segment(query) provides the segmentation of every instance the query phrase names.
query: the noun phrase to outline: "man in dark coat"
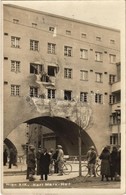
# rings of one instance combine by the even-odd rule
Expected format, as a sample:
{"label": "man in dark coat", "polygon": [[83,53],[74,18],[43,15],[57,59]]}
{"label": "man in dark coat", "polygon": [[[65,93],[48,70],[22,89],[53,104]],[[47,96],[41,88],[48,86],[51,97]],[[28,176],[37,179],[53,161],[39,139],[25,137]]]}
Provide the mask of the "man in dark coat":
{"label": "man in dark coat", "polygon": [[7,149],[5,149],[3,153],[3,162],[4,166],[6,166],[8,154],[7,151]]}
{"label": "man in dark coat", "polygon": [[43,180],[44,178],[45,175],[45,180],[49,179],[48,178],[49,170],[50,160],[50,156],[47,152],[47,149],[45,148],[44,147],[43,152],[41,155],[40,160],[40,165],[41,179],[39,180]]}
{"label": "man in dark coat", "polygon": [[11,167],[14,163],[15,157],[13,148],[10,148],[9,163],[9,169],[11,169]]}

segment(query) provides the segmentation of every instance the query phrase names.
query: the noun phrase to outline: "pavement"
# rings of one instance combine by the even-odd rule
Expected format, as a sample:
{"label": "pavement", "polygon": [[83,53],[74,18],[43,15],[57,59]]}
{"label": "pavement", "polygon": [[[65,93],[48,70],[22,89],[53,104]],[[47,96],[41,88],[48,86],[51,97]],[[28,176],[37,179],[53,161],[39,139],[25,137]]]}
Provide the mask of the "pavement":
{"label": "pavement", "polygon": [[26,180],[26,164],[24,163],[18,163],[18,166],[12,166],[12,168],[10,169],[8,169],[8,165],[3,167],[3,181],[2,181],[4,189],[13,188],[60,188],[58,187],[65,188],[72,188],[70,187],[80,188],[120,188],[120,182],[114,182],[116,181],[110,182],[112,181],[108,182],[104,181],[105,182],[101,182],[101,177],[92,178],[90,177],[79,177],[79,166],[78,162],[76,163],[72,163],[72,171],[70,174],[66,175],[58,176],[57,174],[53,174],[48,176],[48,181],[40,181],[40,176],[36,175],[35,176],[35,181],[31,182],[28,181],[30,180]]}

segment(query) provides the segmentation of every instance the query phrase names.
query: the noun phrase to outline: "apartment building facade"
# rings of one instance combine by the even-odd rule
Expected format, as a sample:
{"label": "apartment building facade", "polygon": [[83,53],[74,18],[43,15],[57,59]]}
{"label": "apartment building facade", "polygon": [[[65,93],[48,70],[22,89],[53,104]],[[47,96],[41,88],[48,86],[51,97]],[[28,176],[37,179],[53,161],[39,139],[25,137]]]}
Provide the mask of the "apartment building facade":
{"label": "apartment building facade", "polygon": [[[86,134],[91,138],[92,142],[86,146],[88,148],[91,143],[93,142],[98,152],[107,144],[114,144],[116,145],[120,143],[120,122],[117,118],[120,110],[120,101],[121,97],[120,92],[120,79],[119,75],[120,69],[120,32],[117,30],[77,20],[37,11],[17,6],[8,5],[4,5],[4,58],[3,62],[4,78],[4,139],[19,125],[28,121],[29,120],[42,116],[41,112],[30,104],[31,99],[35,98],[39,100],[39,106],[43,109],[41,105],[41,100],[60,100],[69,102],[76,101],[82,102],[86,105],[91,108],[93,121],[89,128],[85,129]],[[86,143],[86,138],[82,140]]]}

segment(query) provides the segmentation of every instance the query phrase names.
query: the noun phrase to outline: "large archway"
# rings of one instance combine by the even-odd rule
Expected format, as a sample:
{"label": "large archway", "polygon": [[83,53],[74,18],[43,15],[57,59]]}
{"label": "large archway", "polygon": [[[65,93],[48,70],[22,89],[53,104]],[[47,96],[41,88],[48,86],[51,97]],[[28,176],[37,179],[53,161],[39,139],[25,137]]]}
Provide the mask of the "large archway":
{"label": "large archway", "polygon": [[11,147],[17,154],[17,150],[16,147],[11,141],[11,139],[10,141],[7,137],[4,141],[4,143],[10,151]]}
{"label": "large archway", "polygon": [[[61,117],[57,117],[43,116],[44,117],[39,117],[30,119],[30,120],[24,122],[30,125],[31,124],[35,124],[33,123],[39,124],[45,126],[49,128],[53,131],[54,131],[57,136],[60,137],[61,143],[63,146],[66,154],[73,155],[78,155],[78,143],[79,127],[77,124],[67,119]],[[88,134],[82,128],[81,130],[82,148],[82,155],[84,155],[88,152],[87,151],[91,145],[95,145],[94,144],[92,140]]]}

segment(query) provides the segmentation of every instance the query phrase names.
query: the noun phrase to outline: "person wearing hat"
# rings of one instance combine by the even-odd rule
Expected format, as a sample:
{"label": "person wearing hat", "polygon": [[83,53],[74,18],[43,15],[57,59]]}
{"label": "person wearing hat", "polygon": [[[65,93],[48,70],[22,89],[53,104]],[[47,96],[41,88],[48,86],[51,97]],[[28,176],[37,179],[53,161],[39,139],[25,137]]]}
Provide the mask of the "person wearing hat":
{"label": "person wearing hat", "polygon": [[34,178],[35,172],[36,163],[34,151],[35,149],[34,145],[30,145],[29,148],[27,159],[27,170],[28,168],[27,173],[27,178],[25,178],[30,180],[28,181],[33,181],[36,179]]}
{"label": "person wearing hat", "polygon": [[58,173],[59,176],[63,175],[63,167],[64,157],[64,153],[61,145],[57,145],[58,150],[58,154],[57,159],[58,165],[59,175]]}
{"label": "person wearing hat", "polygon": [[40,170],[41,176],[40,180],[45,180],[43,179],[48,180],[49,169],[50,161],[50,155],[48,153],[46,148],[43,148],[43,151],[40,158]]}
{"label": "person wearing hat", "polygon": [[96,153],[94,145],[93,147],[92,145],[87,153],[88,168],[88,175],[91,177],[96,177],[95,166],[97,156]]}

